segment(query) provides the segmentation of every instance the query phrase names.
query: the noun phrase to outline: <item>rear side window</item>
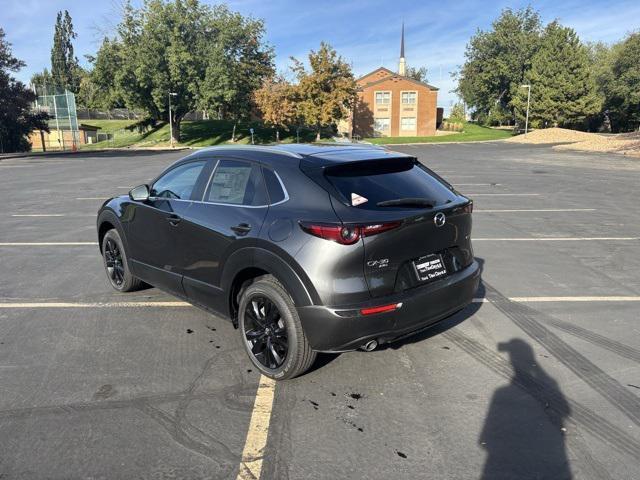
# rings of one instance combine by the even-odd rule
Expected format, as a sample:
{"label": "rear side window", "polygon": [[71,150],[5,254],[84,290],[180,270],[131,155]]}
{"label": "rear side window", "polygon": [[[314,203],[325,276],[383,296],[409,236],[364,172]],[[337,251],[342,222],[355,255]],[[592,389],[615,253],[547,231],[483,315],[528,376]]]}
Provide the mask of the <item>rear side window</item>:
{"label": "rear side window", "polygon": [[386,159],[379,161],[356,162],[328,168],[325,173],[326,177],[349,205],[357,208],[377,210],[388,210],[394,208],[407,208],[407,206],[397,207],[380,207],[377,203],[405,198],[416,198],[429,200],[435,207],[455,200],[456,196],[450,189],[439,180],[428,173],[426,169],[412,159]]}
{"label": "rear side window", "polygon": [[263,168],[263,172],[266,185],[270,200],[270,204],[275,204],[280,202],[284,200],[286,196],[281,183],[275,173],[271,170],[267,168]]}
{"label": "rear side window", "polygon": [[268,204],[265,186],[262,177],[260,167],[249,162],[233,160],[220,160],[214,172],[204,198],[208,202],[237,205],[254,206],[263,206]]}

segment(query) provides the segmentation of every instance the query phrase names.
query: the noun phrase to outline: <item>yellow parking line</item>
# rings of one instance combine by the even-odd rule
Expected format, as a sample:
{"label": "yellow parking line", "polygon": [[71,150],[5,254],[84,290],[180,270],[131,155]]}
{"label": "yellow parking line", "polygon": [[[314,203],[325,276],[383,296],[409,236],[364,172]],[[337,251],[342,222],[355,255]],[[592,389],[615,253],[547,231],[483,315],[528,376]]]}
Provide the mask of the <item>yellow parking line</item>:
{"label": "yellow parking line", "polygon": [[260,479],[270,423],[275,390],[275,381],[265,376],[261,376],[259,385],[254,402],[253,410],[240,465],[237,480]]}

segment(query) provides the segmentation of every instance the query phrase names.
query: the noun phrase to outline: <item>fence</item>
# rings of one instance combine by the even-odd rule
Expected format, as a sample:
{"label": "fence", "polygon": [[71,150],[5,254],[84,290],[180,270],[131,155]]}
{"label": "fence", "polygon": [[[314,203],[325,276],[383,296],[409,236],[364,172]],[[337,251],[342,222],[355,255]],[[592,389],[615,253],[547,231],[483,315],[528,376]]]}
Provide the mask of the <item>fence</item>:
{"label": "fence", "polygon": [[[77,108],[77,118],[81,120],[141,120],[146,117],[145,113],[143,111],[127,109],[128,108],[117,108],[108,110],[84,108],[85,107]],[[192,111],[185,115],[184,120],[189,121],[196,121],[209,119],[207,112],[201,111]]]}

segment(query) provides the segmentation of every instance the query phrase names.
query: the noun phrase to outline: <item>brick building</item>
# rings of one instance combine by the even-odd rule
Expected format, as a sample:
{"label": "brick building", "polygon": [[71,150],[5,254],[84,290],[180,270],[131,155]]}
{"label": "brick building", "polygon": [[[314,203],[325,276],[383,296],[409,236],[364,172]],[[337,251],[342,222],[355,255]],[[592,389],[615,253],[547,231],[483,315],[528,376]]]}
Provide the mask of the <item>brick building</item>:
{"label": "brick building", "polygon": [[358,89],[357,99],[352,115],[352,133],[361,137],[386,136],[424,136],[435,135],[437,123],[437,88],[428,84],[406,77],[406,63],[404,55],[404,24],[402,30],[400,56],[397,74],[386,68],[381,67],[357,79]]}

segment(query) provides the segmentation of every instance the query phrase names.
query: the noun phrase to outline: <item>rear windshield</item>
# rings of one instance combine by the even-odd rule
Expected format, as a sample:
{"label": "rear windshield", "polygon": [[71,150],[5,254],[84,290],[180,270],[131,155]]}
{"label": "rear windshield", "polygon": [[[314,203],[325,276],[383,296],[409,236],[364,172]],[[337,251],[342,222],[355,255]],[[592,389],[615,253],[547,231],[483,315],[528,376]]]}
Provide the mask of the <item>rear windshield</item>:
{"label": "rear windshield", "polygon": [[428,200],[435,206],[446,204],[456,199],[456,195],[444,184],[432,175],[421,165],[410,158],[402,158],[377,161],[357,162],[328,168],[324,175],[341,195],[346,203],[357,208],[379,210],[418,208],[414,206],[377,206],[381,202],[406,198],[416,198]]}

